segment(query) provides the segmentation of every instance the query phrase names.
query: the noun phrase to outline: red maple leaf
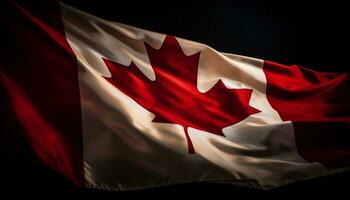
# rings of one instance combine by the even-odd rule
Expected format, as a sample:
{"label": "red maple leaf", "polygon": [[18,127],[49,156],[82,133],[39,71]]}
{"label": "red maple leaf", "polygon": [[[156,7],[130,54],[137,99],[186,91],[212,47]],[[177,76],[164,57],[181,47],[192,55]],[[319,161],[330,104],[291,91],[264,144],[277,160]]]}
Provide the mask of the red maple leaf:
{"label": "red maple leaf", "polygon": [[208,132],[217,135],[224,136],[222,129],[238,122],[250,115],[259,112],[256,108],[248,106],[252,91],[251,89],[227,89],[220,79],[209,91],[202,93],[196,87],[197,80],[198,64],[200,52],[190,56],[186,56],[183,52],[176,38],[172,36],[167,36],[160,49],[155,49],[145,43],[146,49],[152,66],[156,76],[155,82],[150,80],[137,68],[133,62],[127,67],[109,60],[103,59],[112,74],[112,78],[106,78],[109,82],[140,105],[155,115],[153,122],[170,123],[182,125],[187,139],[189,153],[194,153],[194,148],[188,134],[188,127]]}

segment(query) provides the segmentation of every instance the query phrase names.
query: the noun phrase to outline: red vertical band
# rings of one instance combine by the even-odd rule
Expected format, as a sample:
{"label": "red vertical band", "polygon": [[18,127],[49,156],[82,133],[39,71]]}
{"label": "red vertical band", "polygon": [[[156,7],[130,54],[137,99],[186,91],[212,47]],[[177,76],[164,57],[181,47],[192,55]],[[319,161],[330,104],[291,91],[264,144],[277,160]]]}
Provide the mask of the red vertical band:
{"label": "red vertical band", "polygon": [[2,30],[6,30],[5,39],[2,43],[2,50],[0,70],[0,83],[3,101],[4,113],[7,122],[4,129],[9,134],[19,134],[25,138],[28,145],[40,162],[56,170],[70,178],[75,184],[82,185],[84,181],[83,172],[82,143],[82,130],[77,60],[66,39],[61,18],[59,4],[55,1],[5,1],[4,10],[1,15]]}
{"label": "red vertical band", "polygon": [[271,62],[265,60],[264,69],[267,79],[267,98],[272,106],[280,115],[284,121],[292,121],[293,123],[297,148],[301,156],[311,162],[315,161],[320,162],[329,168],[350,166],[350,82],[348,75],[344,74],[320,72],[313,71],[299,66],[286,66]]}

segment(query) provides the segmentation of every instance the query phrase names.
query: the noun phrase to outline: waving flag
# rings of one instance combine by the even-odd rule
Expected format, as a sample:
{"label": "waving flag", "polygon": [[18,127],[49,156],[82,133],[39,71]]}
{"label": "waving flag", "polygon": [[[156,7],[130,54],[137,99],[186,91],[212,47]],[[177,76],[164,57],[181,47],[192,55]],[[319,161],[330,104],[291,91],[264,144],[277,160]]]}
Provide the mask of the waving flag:
{"label": "waving flag", "polygon": [[350,110],[349,78],[347,74],[318,72],[299,66],[287,66],[264,60],[220,52],[206,45],[169,35],[149,31],[123,24],[102,19],[81,11],[62,3],[51,1],[38,5],[10,1],[7,5],[10,11],[4,15],[12,20],[4,24],[12,39],[9,50],[2,55],[0,73],[0,83],[3,102],[1,110],[7,118],[3,128],[7,134],[18,134],[24,137],[37,158],[45,165],[67,176],[77,185],[110,190],[126,190],[197,181],[222,182],[261,188],[273,188],[295,181],[336,172],[350,167],[350,142],[349,138]]}

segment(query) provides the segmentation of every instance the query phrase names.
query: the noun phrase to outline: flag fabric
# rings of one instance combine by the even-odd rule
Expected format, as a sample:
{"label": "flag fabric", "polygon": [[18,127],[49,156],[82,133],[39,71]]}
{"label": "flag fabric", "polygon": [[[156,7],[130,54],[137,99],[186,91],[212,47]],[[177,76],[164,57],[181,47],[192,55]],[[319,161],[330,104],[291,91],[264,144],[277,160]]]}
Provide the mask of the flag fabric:
{"label": "flag fabric", "polygon": [[273,188],[296,181],[324,175],[348,169],[350,165],[350,109],[349,78],[347,74],[314,71],[300,66],[287,66],[260,59],[220,52],[204,44],[169,35],[154,32],[99,18],[60,2],[48,1],[34,5],[24,1],[10,1],[6,3],[7,12],[2,13],[7,41],[4,41],[6,49],[2,55],[0,66],[1,111],[5,119],[3,125],[4,139],[17,136],[25,139],[31,154],[43,164],[70,178],[76,185],[109,190],[127,190],[198,181],[229,183],[266,189]]}

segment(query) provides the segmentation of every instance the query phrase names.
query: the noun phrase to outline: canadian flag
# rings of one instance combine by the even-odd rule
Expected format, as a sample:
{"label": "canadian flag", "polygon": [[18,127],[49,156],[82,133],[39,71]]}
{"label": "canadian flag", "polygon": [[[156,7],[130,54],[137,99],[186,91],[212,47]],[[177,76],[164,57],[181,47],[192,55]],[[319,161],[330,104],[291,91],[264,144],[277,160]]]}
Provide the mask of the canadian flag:
{"label": "canadian flag", "polygon": [[110,190],[126,190],[197,181],[222,182],[266,189],[280,186],[295,181],[337,172],[350,167],[350,142],[349,138],[350,112],[349,78],[347,74],[317,72],[298,66],[287,66],[264,60],[220,52],[206,45],[169,35],[149,31],[123,24],[102,19],[55,1],[49,1],[35,6],[27,2],[8,1],[7,5],[8,11],[2,14],[9,19],[3,30],[10,33],[7,50],[2,54],[0,66],[1,111],[6,118],[2,130],[6,134],[17,134],[23,137],[37,159],[43,164],[67,176],[77,185]]}

